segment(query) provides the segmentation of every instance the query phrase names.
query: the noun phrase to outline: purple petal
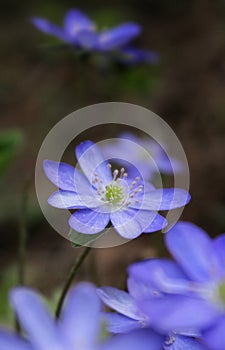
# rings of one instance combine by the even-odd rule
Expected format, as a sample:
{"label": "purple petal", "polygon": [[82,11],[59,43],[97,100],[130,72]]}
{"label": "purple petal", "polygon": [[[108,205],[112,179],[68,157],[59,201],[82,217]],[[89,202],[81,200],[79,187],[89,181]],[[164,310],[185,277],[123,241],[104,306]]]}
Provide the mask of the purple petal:
{"label": "purple petal", "polygon": [[141,203],[142,204],[133,202],[130,206],[133,208],[139,208],[145,210],[169,210],[178,208],[184,206],[189,202],[191,197],[190,196],[188,192],[182,189],[175,188],[171,188],[169,189],[159,189],[147,192],[144,193],[142,198],[143,198]]}
{"label": "purple petal", "polygon": [[[128,273],[130,278],[137,281],[140,285],[140,290],[137,297],[146,299],[147,295],[147,289],[149,289],[149,297],[154,295],[154,291],[167,292],[169,291],[172,292],[186,291],[190,284],[185,275],[178,265],[172,261],[165,259],[152,259],[130,265],[128,269]],[[136,293],[134,289],[131,294]],[[141,288],[143,288],[142,295],[141,294]]]}
{"label": "purple petal", "polygon": [[85,141],[81,143],[76,147],[76,154],[79,164],[81,167],[84,173],[91,183],[93,183],[92,182],[94,178],[94,174],[97,173],[100,180],[101,180],[106,184],[112,181],[112,176],[110,168],[108,167],[108,163],[104,158],[100,150],[93,142],[89,141]]}
{"label": "purple petal", "polygon": [[99,206],[100,206],[100,202],[93,196],[85,195],[81,195],[74,192],[66,191],[56,191],[49,197],[48,202],[51,206],[58,208],[68,209],[85,208],[95,208]]}
{"label": "purple petal", "polygon": [[157,215],[157,213],[143,210],[139,210],[128,208],[127,209],[115,211],[110,214],[111,221],[114,227],[121,236],[127,239],[132,239],[137,237],[142,233],[146,230],[145,229],[149,227],[153,222]]}
{"label": "purple petal", "polygon": [[60,324],[59,323],[60,330],[63,334],[69,340],[72,345],[74,349],[89,349],[93,348],[98,339],[100,331],[100,320],[101,316],[100,312],[101,308],[101,304],[99,299],[96,293],[96,288],[88,283],[81,283],[73,289],[69,294],[63,311]]}
{"label": "purple petal", "polygon": [[155,64],[159,63],[159,54],[155,52],[151,51],[133,48],[129,47],[130,48],[124,48],[121,52],[120,61],[127,64],[135,64],[144,63]]}
{"label": "purple petal", "polygon": [[67,36],[61,28],[47,20],[43,18],[35,17],[34,16],[31,20],[32,24],[38,29],[46,34],[54,36],[60,39],[60,40],[68,42],[69,40]]}
{"label": "purple petal", "polygon": [[184,270],[189,277],[197,281],[207,281],[214,280],[218,278],[218,266],[219,262],[212,241],[206,233],[201,229],[195,225],[191,223],[185,222],[178,222],[166,235],[166,244],[169,250],[179,264]]}
{"label": "purple petal", "polygon": [[137,300],[140,299],[147,299],[155,296],[155,288],[152,287],[152,286],[145,282],[137,280],[131,277],[129,277],[127,281],[127,284],[128,290],[130,294],[133,298]]}
{"label": "purple petal", "polygon": [[77,40],[76,41],[78,45],[79,45],[84,49],[88,50],[95,49],[97,46],[98,37],[96,32],[92,31],[84,30],[79,33],[79,36],[77,36]]}
{"label": "purple petal", "polygon": [[81,233],[86,234],[93,234],[101,232],[107,225],[109,222],[109,218],[110,220],[109,214],[103,213],[103,214],[93,210],[87,209],[81,209],[72,214],[69,220],[69,224],[72,229]]}
{"label": "purple petal", "polygon": [[0,330],[0,349],[3,350],[31,350],[31,346],[27,345],[29,344],[27,343],[17,336],[7,331]]}
{"label": "purple petal", "polygon": [[154,213],[153,215],[154,215],[153,219],[149,226],[144,230],[144,233],[149,233],[159,231],[166,227],[168,224],[167,220],[162,216]]}
{"label": "purple petal", "polygon": [[112,29],[103,31],[99,36],[99,48],[102,50],[112,50],[123,46],[140,34],[141,30],[141,28],[138,24],[134,23],[127,23],[120,25]]}
{"label": "purple petal", "polygon": [[79,32],[84,31],[82,30],[87,30],[91,31],[94,30],[95,25],[94,24],[84,13],[79,10],[75,9],[70,9],[66,14],[64,18],[64,27],[65,31],[72,39],[76,39]]}
{"label": "purple petal", "polygon": [[221,276],[224,276],[225,274],[224,268],[225,264],[225,234],[222,234],[220,235],[214,239],[212,243],[215,248],[214,248],[217,253],[217,256],[220,261],[218,265],[218,271],[220,267],[221,269]]}
{"label": "purple petal", "polygon": [[104,344],[101,346],[100,350],[135,350],[161,350],[162,348],[163,341],[162,337],[154,333],[149,330],[137,330],[139,331],[135,331],[128,334],[120,335],[115,336],[110,339]]}
{"label": "purple petal", "polygon": [[103,319],[107,326],[107,330],[111,333],[117,334],[120,333],[126,333],[142,328],[142,324],[137,320],[115,313],[110,313],[108,312],[103,314]]}
{"label": "purple petal", "polygon": [[33,291],[23,287],[17,287],[11,291],[10,295],[10,299],[12,306],[15,311],[19,321],[28,335],[31,342],[35,348],[42,350],[47,350],[56,348],[58,350],[63,350],[63,346],[56,329],[53,318],[51,316],[48,312],[38,294]]}
{"label": "purple petal", "polygon": [[179,335],[173,335],[175,336],[171,336],[170,339],[167,340],[164,346],[163,345],[164,350],[207,350],[205,346],[198,341],[190,337],[183,336]]}
{"label": "purple petal", "polygon": [[203,335],[203,339],[209,347],[209,349],[218,350],[224,350],[225,338],[225,318],[223,315],[223,317],[219,319],[217,323],[207,330]]}
{"label": "purple petal", "polygon": [[92,192],[92,188],[90,184],[86,178],[76,169],[70,165],[67,164],[62,162],[57,162],[49,160],[45,160],[43,165],[45,173],[49,180],[58,187],[63,190],[69,191],[78,192],[78,188],[80,193],[83,192]]}
{"label": "purple petal", "polygon": [[202,299],[188,296],[176,295],[166,295],[157,297],[147,300],[141,300],[137,303],[141,310],[147,314],[156,328],[162,332],[170,332],[175,330],[177,331],[190,328],[193,329],[202,329],[208,326],[214,322],[219,316],[219,311],[211,305],[206,301]]}
{"label": "purple petal", "polygon": [[133,298],[126,292],[112,287],[106,287],[108,286],[97,289],[97,292],[100,298],[103,302],[105,304],[112,309],[123,315],[133,319],[136,320],[140,320],[144,318],[144,315],[140,311],[137,306]]}

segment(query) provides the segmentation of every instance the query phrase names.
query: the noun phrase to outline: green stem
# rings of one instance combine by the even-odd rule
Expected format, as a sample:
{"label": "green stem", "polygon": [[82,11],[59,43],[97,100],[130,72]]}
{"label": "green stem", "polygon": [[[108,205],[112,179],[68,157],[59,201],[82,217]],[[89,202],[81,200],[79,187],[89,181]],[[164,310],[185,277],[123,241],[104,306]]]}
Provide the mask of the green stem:
{"label": "green stem", "polygon": [[75,263],[70,272],[67,279],[62,291],[61,295],[58,302],[55,315],[56,315],[56,318],[59,318],[64,302],[65,298],[73,280],[77,273],[80,267],[87,256],[91,249],[91,247],[86,247],[78,257],[75,262]]}
{"label": "green stem", "polygon": [[[29,193],[30,179],[26,179],[23,189],[21,203],[21,210],[19,224],[19,232],[18,253],[18,282],[21,286],[25,284],[25,266],[26,254],[27,232],[27,221],[28,201]],[[20,331],[20,327],[18,322],[16,319],[16,328],[19,333]]]}

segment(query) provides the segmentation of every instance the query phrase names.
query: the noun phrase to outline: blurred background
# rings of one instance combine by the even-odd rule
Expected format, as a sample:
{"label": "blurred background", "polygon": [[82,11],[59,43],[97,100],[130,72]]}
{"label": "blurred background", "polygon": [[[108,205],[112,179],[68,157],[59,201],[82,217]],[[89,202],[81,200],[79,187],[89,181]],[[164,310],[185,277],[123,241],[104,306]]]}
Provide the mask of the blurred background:
{"label": "blurred background", "polygon": [[[27,216],[28,234],[29,232],[26,275],[27,284],[32,285],[49,294],[53,293],[61,284],[77,253],[77,249],[72,248],[70,243],[54,232],[41,213],[36,198],[34,186],[34,175],[36,158],[43,139],[56,122],[78,108],[95,103],[113,101],[129,102],[146,107],[161,116],[173,129],[184,147],[190,165],[192,202],[184,210],[182,219],[192,221],[207,230],[212,236],[225,230],[225,89],[225,0],[130,0],[107,2],[100,0],[73,1],[65,0],[45,1],[41,0],[37,2],[8,0],[1,8],[1,68],[0,85],[1,91],[0,182],[1,197],[0,204],[0,299],[6,298],[8,289],[17,281],[18,234],[24,212],[22,205],[23,190],[26,179],[31,178],[29,190]],[[44,17],[56,23],[60,23],[66,11],[73,7],[78,8],[85,12],[103,28],[112,26],[127,21],[135,21],[143,25],[143,34],[134,42],[138,47],[153,50],[159,53],[161,58],[158,65],[139,65],[131,67],[110,67],[98,68],[91,63],[86,70],[85,97],[81,99],[79,75],[80,68],[73,54],[68,50],[63,50],[52,45],[56,40],[36,30],[29,21],[32,16]],[[123,246],[95,251],[81,270],[79,278],[97,281],[101,285],[108,284],[124,288],[126,276],[126,266],[132,261],[147,257],[166,254],[161,233],[150,234],[145,235]],[[0,302],[0,320],[10,318],[6,303]],[[95,259],[97,266],[97,273],[92,271],[91,259]]]}

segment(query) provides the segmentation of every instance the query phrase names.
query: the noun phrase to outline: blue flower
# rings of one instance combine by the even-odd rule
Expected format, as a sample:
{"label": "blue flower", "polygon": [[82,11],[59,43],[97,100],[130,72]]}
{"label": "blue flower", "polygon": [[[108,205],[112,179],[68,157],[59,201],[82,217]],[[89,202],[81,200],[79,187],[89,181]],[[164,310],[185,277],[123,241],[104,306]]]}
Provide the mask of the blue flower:
{"label": "blue flower", "polygon": [[130,42],[133,39],[139,35],[141,31],[141,27],[137,24],[132,22],[124,23],[111,29],[104,30],[97,32],[95,23],[79,10],[75,9],[71,9],[65,14],[63,27],[60,27],[43,18],[35,17],[31,19],[34,26],[46,34],[54,36],[63,41],[71,45],[86,51],[93,51],[106,53],[113,51],[121,50],[121,54],[118,58],[121,56],[120,61],[124,61],[126,63],[139,63],[141,62],[158,63],[158,57],[155,53],[137,49],[127,46]]}
{"label": "blue flower", "polygon": [[151,180],[159,171],[161,174],[172,175],[178,173],[182,173],[183,169],[183,166],[181,162],[175,158],[171,158],[169,159],[162,147],[155,141],[151,139],[138,137],[131,133],[126,132],[119,135],[116,141],[108,143],[102,147],[104,155],[108,158],[113,158],[113,155],[120,154],[120,163],[122,163],[124,159],[137,167],[144,179]]}
{"label": "blue flower", "polygon": [[166,244],[170,252],[176,260],[176,262],[160,259],[155,259],[131,265],[129,269],[129,275],[148,286],[159,291],[155,298],[140,300],[139,306],[145,313],[151,317],[155,325],[163,330],[180,329],[180,328],[191,329],[196,328],[203,332],[203,339],[208,344],[211,349],[220,350],[224,349],[225,337],[225,235],[220,235],[216,239],[212,239],[201,229],[193,224],[186,222],[178,222],[166,235]]}
{"label": "blue flower", "polygon": [[206,348],[197,340],[193,338],[197,336],[194,332],[187,334],[172,332],[165,334],[157,332],[151,328],[155,325],[151,322],[151,318],[147,315],[139,308],[135,298],[138,290],[139,301],[140,303],[140,298],[152,298],[152,290],[134,280],[128,282],[129,293],[110,287],[105,287],[97,289],[98,294],[102,301],[109,307],[118,313],[112,313],[108,312],[103,314],[108,329],[112,334],[124,333],[128,333],[132,331],[145,328],[148,329],[150,335],[155,337],[155,341],[157,341],[159,349],[170,350],[206,350]]}
{"label": "blue flower", "polygon": [[0,330],[0,349],[3,350],[116,350],[128,350],[126,349],[136,350],[138,346],[142,350],[148,350],[149,346],[153,350],[158,350],[154,345],[154,340],[145,332],[136,332],[132,333],[128,336],[117,336],[103,342],[100,342],[102,322],[101,307],[100,301],[96,293],[95,287],[87,283],[81,283],[70,291],[60,320],[56,322],[48,311],[38,294],[32,290],[22,287],[15,288],[11,293],[10,298],[12,306],[15,311],[19,321],[28,336],[26,340],[6,330]]}
{"label": "blue flower", "polygon": [[169,210],[183,206],[189,202],[190,196],[185,190],[172,188],[168,189],[156,189],[150,184],[143,181],[140,174],[137,169],[133,170],[133,178],[126,173],[124,168],[112,172],[111,166],[103,156],[99,148],[95,144],[90,141],[84,141],[76,147],[76,154],[79,165],[83,173],[68,164],[55,162],[50,160],[44,160],[44,170],[49,180],[59,187],[59,190],[53,193],[48,200],[49,204],[56,208],[73,209],[77,209],[71,216],[69,220],[70,227],[76,231],[86,234],[95,234],[101,232],[110,222],[121,236],[127,239],[132,239],[137,237],[144,232],[152,232],[160,230],[166,226],[168,222],[156,211],[163,210]]}

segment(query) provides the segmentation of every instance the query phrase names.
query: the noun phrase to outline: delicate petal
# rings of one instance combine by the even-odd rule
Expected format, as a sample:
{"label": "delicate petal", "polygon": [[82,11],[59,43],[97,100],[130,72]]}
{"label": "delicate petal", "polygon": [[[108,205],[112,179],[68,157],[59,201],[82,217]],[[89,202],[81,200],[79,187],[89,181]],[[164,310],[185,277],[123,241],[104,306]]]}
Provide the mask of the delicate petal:
{"label": "delicate petal", "polygon": [[91,184],[93,180],[95,173],[97,173],[100,180],[101,180],[106,184],[111,181],[112,181],[112,176],[110,168],[108,167],[108,163],[104,158],[100,150],[97,146],[97,145],[90,141],[86,141],[81,143],[76,147],[76,154],[79,164],[81,167],[87,178],[88,178]]}
{"label": "delicate petal", "polygon": [[108,340],[100,349],[101,350],[136,350],[162,350],[162,345],[163,341],[162,337],[156,334],[149,330],[138,330],[140,331],[135,331],[128,334],[120,335],[118,335]]}
{"label": "delicate petal", "polygon": [[209,349],[218,350],[224,350],[225,338],[225,318],[223,315],[223,317],[219,319],[217,323],[207,330],[203,336],[203,339],[209,347]]}
{"label": "delicate petal", "polygon": [[165,349],[163,350],[207,350],[205,346],[198,341],[190,337],[183,336],[179,335],[175,335],[173,336],[175,337],[171,336],[171,339],[168,339],[165,344],[163,348]]}
{"label": "delicate petal", "polygon": [[89,349],[94,348],[95,343],[97,342],[100,330],[100,320],[101,316],[100,312],[101,308],[101,304],[99,299],[96,293],[95,287],[88,283],[81,283],[71,291],[68,296],[62,315],[60,325],[59,323],[60,330],[66,338],[68,338],[74,349]]}
{"label": "delicate petal", "polygon": [[218,318],[219,314],[218,310],[211,305],[206,301],[202,299],[188,296],[176,295],[165,295],[146,300],[141,300],[137,303],[141,310],[147,314],[156,328],[163,332],[179,331],[180,330],[191,328],[201,329],[208,326]]}
{"label": "delicate petal", "polygon": [[144,233],[149,233],[159,231],[166,227],[168,224],[167,220],[162,216],[154,213],[154,219],[151,223],[144,231]]}
{"label": "delicate petal", "polygon": [[92,192],[92,188],[90,184],[83,174],[82,174],[76,169],[74,167],[62,162],[57,162],[49,160],[45,160],[44,163],[44,170],[46,175],[50,181],[58,187],[63,190],[77,192],[79,188],[79,193],[87,192],[85,194],[93,193]]}
{"label": "delicate petal", "polygon": [[114,334],[121,333],[128,333],[128,332],[142,328],[142,324],[137,320],[115,313],[110,313],[108,312],[103,314],[103,319],[107,326],[107,330],[111,333],[116,333]]}
{"label": "delicate petal", "polygon": [[136,64],[146,62],[146,63],[157,64],[159,61],[159,54],[155,52],[151,51],[144,50],[131,47],[127,48],[124,48],[121,52],[120,61],[127,64]]}
{"label": "delicate petal", "polygon": [[64,18],[64,25],[65,31],[70,37],[76,39],[80,31],[87,30],[93,30],[95,26],[94,24],[84,13],[77,9],[70,9],[66,14]]}
{"label": "delicate petal", "polygon": [[112,309],[120,313],[125,316],[126,316],[135,320],[139,320],[143,318],[145,316],[140,311],[137,306],[134,300],[127,292],[111,287],[106,286],[98,289],[97,288],[97,292],[100,298],[103,302],[105,304],[111,308]]}
{"label": "delicate petal", "polygon": [[149,227],[157,217],[157,213],[143,210],[137,210],[129,208],[127,208],[127,209],[115,211],[110,214],[111,221],[114,227],[118,232],[121,236],[127,239],[132,239],[137,237],[142,233],[146,230],[145,229]]}
{"label": "delicate petal", "polygon": [[133,298],[137,300],[140,299],[147,299],[155,296],[155,288],[152,287],[149,283],[137,280],[131,277],[129,277],[127,281],[127,285],[129,293]]}
{"label": "delicate petal", "polygon": [[56,37],[63,41],[69,41],[68,37],[66,35],[62,29],[56,25],[47,20],[43,18],[35,17],[34,16],[31,20],[32,24],[37,28],[43,32],[45,33]]}
{"label": "delicate petal", "polygon": [[217,253],[218,259],[220,259],[220,260],[219,264],[218,269],[221,268],[221,275],[224,276],[225,274],[224,268],[225,264],[225,234],[221,234],[213,240],[213,244],[215,248],[214,248]]}
{"label": "delicate petal", "polygon": [[140,208],[144,210],[169,210],[178,208],[186,205],[190,200],[190,196],[188,192],[182,189],[174,188],[171,188],[167,189],[159,189],[144,193],[143,198],[141,204],[133,202],[130,206],[134,208]]}
{"label": "delicate petal", "polygon": [[27,343],[21,339],[17,336],[6,331],[1,330],[0,333],[0,349],[3,350],[31,350],[31,346]]}
{"label": "delicate petal", "polygon": [[35,345],[38,350],[48,350],[50,349],[63,350],[61,340],[55,328],[54,320],[48,312],[39,296],[34,292],[26,288],[20,287],[16,287],[10,294],[10,299],[12,306],[16,313],[20,323],[28,334],[30,342]]}
{"label": "delicate petal", "polygon": [[81,233],[88,234],[93,234],[101,232],[107,225],[110,219],[109,214],[103,213],[103,214],[93,210],[87,209],[81,209],[72,214],[69,220],[69,224],[71,228]]}
{"label": "delicate petal", "polygon": [[82,195],[78,194],[74,192],[66,191],[56,191],[49,197],[48,202],[48,203],[54,207],[59,208],[75,209],[78,208],[95,208],[99,206],[100,206],[100,202],[94,196]]}
{"label": "delicate petal", "polygon": [[96,48],[98,39],[97,33],[92,31],[83,30],[83,31],[79,33],[79,35],[76,40],[78,45],[80,45],[83,49],[92,50]]}
{"label": "delicate petal", "polygon": [[141,27],[138,24],[134,23],[126,23],[115,27],[115,28],[103,31],[99,36],[99,48],[102,50],[111,50],[125,45],[134,38],[139,35],[141,31]]}
{"label": "delicate petal", "polygon": [[186,276],[176,263],[172,261],[165,259],[151,259],[142,262],[133,264],[128,268],[129,276],[137,280],[141,286],[143,282],[146,287],[149,286],[149,297],[151,292],[151,289],[162,292],[167,293],[185,293],[189,292],[191,287],[192,287],[192,283],[188,280]]}
{"label": "delicate petal", "polygon": [[216,280],[218,273],[218,259],[211,240],[207,234],[201,229],[195,225],[187,222],[178,222],[166,235],[166,244],[171,253],[190,278],[192,278],[197,281],[205,281]]}

